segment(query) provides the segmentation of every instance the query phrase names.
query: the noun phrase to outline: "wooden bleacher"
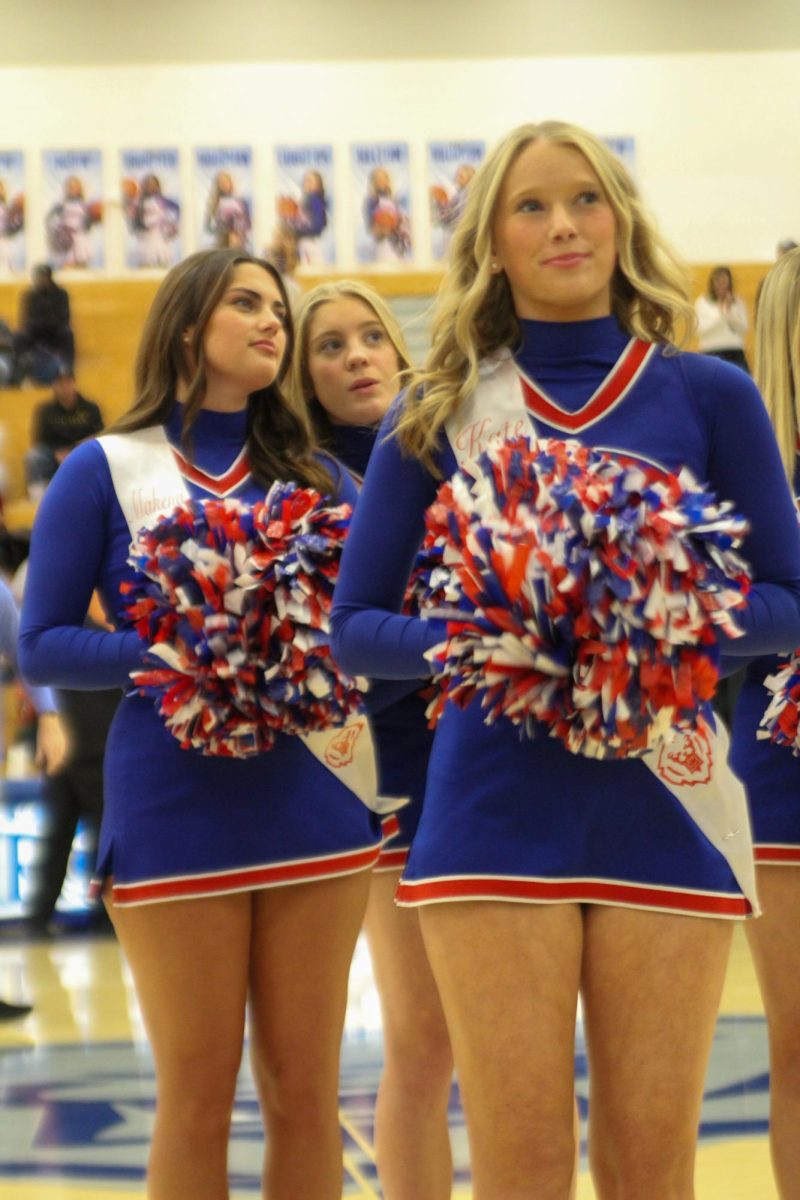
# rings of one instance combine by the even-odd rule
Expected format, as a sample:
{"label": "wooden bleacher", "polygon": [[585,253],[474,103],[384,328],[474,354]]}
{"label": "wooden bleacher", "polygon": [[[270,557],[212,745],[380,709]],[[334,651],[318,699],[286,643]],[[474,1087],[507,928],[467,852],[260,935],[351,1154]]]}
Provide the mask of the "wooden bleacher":
{"label": "wooden bleacher", "polygon": [[[96,279],[74,279],[65,274],[57,277],[69,293],[77,348],[76,375],[80,391],[100,404],[107,423],[125,411],[132,398],[134,357],[145,318],[160,281],[156,278]],[[5,465],[8,478],[6,517],[9,525],[28,526],[32,513],[31,506],[24,501],[23,456],[28,445],[32,414],[36,405],[50,394],[50,388],[27,388],[19,389],[0,389],[0,422],[5,428]],[[384,273],[353,273],[350,277],[362,279],[388,298],[418,298],[422,309],[436,290],[441,275],[437,272]],[[753,314],[756,289],[771,263],[730,263],[737,289]],[[0,317],[16,328],[19,296],[28,282],[0,283]],[[713,264],[697,264],[691,269],[696,293],[704,290]],[[300,281],[308,288],[328,277],[308,275]],[[752,362],[752,329],[748,341],[748,353]]]}

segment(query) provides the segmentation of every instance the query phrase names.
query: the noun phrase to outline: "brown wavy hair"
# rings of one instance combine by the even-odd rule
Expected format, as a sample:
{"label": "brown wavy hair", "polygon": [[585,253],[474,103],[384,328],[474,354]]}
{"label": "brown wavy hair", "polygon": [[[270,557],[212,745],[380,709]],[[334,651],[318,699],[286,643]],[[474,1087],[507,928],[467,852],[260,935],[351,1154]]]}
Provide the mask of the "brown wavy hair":
{"label": "brown wavy hair", "polygon": [[[204,346],[205,329],[240,263],[257,265],[273,279],[285,306],[286,348],[274,383],[249,395],[247,449],[254,477],[265,488],[278,479],[288,479],[329,492],[334,487],[331,475],[315,456],[311,427],[304,410],[293,407],[280,388],[289,366],[294,344],[294,332],[288,296],[279,274],[269,263],[236,248],[201,251],[189,256],[167,273],[152,303],[139,344],[135,368],[135,399],[128,410],[107,432],[124,433],[163,424],[174,410],[179,381],[187,386],[183,404],[182,445],[191,453],[191,430],[204,403],[207,385]],[[183,335],[191,328],[190,350],[195,368],[191,371]]]}

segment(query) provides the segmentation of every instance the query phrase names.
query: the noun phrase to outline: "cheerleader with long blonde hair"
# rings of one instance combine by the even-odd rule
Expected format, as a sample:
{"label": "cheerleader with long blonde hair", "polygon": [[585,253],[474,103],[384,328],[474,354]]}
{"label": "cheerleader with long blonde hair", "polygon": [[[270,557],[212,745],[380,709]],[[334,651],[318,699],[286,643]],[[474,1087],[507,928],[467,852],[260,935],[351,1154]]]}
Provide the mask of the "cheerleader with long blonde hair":
{"label": "cheerleader with long blonde hair", "polygon": [[[775,1179],[781,1200],[794,1200],[800,1175],[800,1149],[796,1135],[800,1122],[800,946],[797,932],[800,921],[800,764],[789,748],[759,736],[759,726],[770,696],[763,682],[777,671],[778,661],[772,656],[749,662],[733,719],[732,765],[746,786],[752,814],[758,885],[764,908],[763,918],[746,926],[766,1013],[770,1048],[770,1143]],[[800,461],[798,457],[800,416],[800,249],[781,256],[764,281],[757,308],[755,375],[778,439],[785,475],[796,496],[800,491]]]}
{"label": "cheerleader with long blonde hair", "polygon": [[[470,1138],[475,1200],[565,1199],[574,1175],[573,1089],[575,1014],[581,996],[589,1062],[589,1153],[597,1195],[603,1199],[689,1200],[703,1084],[732,932],[732,921],[757,911],[745,800],[708,720],[654,752],[606,760],[571,752],[546,724],[528,722],[528,738],[502,713],[488,725],[480,694],[462,703],[445,702],[435,733],[422,816],[397,895],[401,906],[416,906],[450,1030]],[[714,634],[737,654],[768,652],[800,638],[800,537],[768,417],[751,379],[728,364],[677,349],[693,318],[682,269],[658,235],[624,166],[589,132],[561,122],[519,126],[493,150],[474,178],[435,309],[431,353],[386,422],[373,454],[345,550],[334,610],[334,652],[343,667],[385,677],[423,677],[435,671],[429,653],[449,635],[444,623],[401,614],[405,584],[438,483],[463,467],[475,476],[477,458],[509,437],[574,440],[639,463],[649,479],[666,478],[686,467],[749,519],[753,533],[742,547],[755,579],[737,640]],[[492,476],[487,476],[482,503],[493,499]]]}

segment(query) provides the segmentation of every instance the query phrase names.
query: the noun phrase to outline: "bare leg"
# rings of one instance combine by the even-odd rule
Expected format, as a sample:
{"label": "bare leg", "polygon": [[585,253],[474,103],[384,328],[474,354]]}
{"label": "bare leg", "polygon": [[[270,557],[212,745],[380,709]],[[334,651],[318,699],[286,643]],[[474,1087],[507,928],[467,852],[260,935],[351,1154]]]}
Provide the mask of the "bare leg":
{"label": "bare leg", "polygon": [[775,1180],[781,1200],[800,1200],[800,868],[793,866],[764,866],[757,867],[757,881],[764,916],[747,923],[746,929],[767,1017],[770,1051],[770,1144]]}
{"label": "bare leg", "polygon": [[448,1123],[448,1106],[453,1070],[453,1060],[443,1011],[422,938],[417,910],[397,909],[393,900],[400,872],[380,872],[373,875],[365,925],[381,1005],[385,1063],[379,1088],[375,1118],[376,1153],[384,1200],[449,1200],[452,1184],[452,1161]]}
{"label": "bare leg", "polygon": [[346,877],[265,890],[254,895],[250,993],[251,1013],[250,1037],[252,1065],[267,1125],[267,1149],[263,1189],[264,1200],[339,1200],[342,1190],[342,1142],[338,1114],[338,1095],[340,1047],[345,1015],[350,964],[366,905],[371,872],[361,872]]}
{"label": "bare leg", "polygon": [[590,1160],[598,1198],[607,1200],[693,1200],[694,1159],[703,1087],[732,935],[731,922],[602,906],[587,906],[582,987],[590,1073]]}
{"label": "bare leg", "polygon": [[230,1120],[242,1052],[250,945],[251,895],[244,894],[127,908],[108,907],[118,936],[133,973],[137,994],[154,1055],[157,1078],[157,1109],[148,1169],[148,1200],[228,1200],[227,1155]]}
{"label": "bare leg", "polygon": [[466,1115],[472,1157],[474,1200],[567,1200],[573,1183],[575,1156],[574,1125],[574,1032],[582,947],[582,915],[578,905],[548,906],[485,902],[425,905],[419,912],[423,934],[448,1021]]}

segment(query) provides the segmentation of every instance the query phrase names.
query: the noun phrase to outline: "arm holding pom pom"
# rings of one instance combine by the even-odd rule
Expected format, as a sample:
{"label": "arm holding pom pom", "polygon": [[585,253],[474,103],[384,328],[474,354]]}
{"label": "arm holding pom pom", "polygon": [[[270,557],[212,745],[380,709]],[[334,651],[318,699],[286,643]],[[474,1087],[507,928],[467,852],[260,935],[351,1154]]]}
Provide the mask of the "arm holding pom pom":
{"label": "arm holding pom pom", "polygon": [[444,638],[444,622],[399,615],[411,569],[424,532],[424,512],[435,496],[437,483],[419,463],[402,455],[395,438],[389,436],[393,427],[393,412],[388,413],[371,456],[345,548],[335,594],[332,621],[334,654],[345,670],[377,676],[382,679],[417,679],[429,677],[433,669],[424,654]]}
{"label": "arm holding pom pom", "polygon": [[718,635],[723,655],[745,659],[789,649],[800,644],[800,532],[796,512],[766,408],[754,384],[745,373],[724,363],[703,360],[706,368],[715,372],[709,384],[714,400],[708,481],[719,496],[732,501],[736,511],[745,516],[751,528],[740,553],[751,566],[753,582],[746,607],[735,615],[743,636],[736,638]]}

